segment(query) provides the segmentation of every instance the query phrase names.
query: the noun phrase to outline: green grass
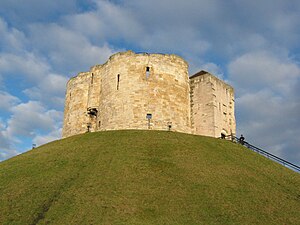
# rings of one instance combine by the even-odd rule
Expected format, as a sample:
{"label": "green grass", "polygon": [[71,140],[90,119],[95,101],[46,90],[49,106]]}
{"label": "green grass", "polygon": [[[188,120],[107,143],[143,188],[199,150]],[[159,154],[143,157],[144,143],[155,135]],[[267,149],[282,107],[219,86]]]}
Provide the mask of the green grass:
{"label": "green grass", "polygon": [[156,224],[300,224],[300,175],[241,146],[228,141],[179,133],[156,131],[110,131],[79,135],[50,143],[23,154],[0,163],[0,224]]}

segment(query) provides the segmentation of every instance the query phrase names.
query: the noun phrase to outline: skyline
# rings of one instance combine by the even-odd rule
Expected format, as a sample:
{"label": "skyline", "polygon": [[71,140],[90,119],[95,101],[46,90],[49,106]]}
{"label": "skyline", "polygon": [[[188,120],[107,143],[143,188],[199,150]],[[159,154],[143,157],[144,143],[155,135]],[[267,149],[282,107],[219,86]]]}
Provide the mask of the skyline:
{"label": "skyline", "polygon": [[297,137],[300,131],[300,19],[300,2],[295,0],[239,1],[203,0],[175,1],[167,0],[139,1],[69,0],[61,2],[57,0],[40,2],[36,0],[29,0],[24,4],[9,0],[2,0],[0,6],[0,161],[4,160],[30,149],[33,144],[40,145],[60,138],[63,119],[64,96],[68,79],[80,72],[89,70],[92,65],[105,63],[111,54],[121,51],[131,50],[138,52],[176,54],[184,58],[190,65],[190,75],[204,69],[232,85],[235,90],[236,107],[237,135],[243,134],[248,142],[264,149],[295,164],[300,165],[300,139]]}

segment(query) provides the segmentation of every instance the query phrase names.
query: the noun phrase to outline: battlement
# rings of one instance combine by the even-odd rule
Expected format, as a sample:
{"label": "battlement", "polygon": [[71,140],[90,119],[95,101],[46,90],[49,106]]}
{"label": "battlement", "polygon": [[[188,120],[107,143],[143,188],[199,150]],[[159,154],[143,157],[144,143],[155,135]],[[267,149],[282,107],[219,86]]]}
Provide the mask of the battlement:
{"label": "battlement", "polygon": [[[188,64],[182,57],[172,54],[163,54],[135,53],[131,51],[127,51],[114,54],[104,64],[91,67],[90,71],[81,73],[70,79],[67,85],[63,132],[63,137],[74,135],[80,133],[107,130],[130,129],[144,129],[167,130],[189,133],[199,134],[197,126],[193,117],[195,112],[200,113],[201,109],[196,109],[193,105],[198,101],[194,99],[203,97],[198,95],[198,91],[199,85],[189,83],[197,83],[196,75],[189,78],[188,69]],[[228,86],[222,81],[214,83],[221,89]],[[204,131],[203,135],[216,136],[208,132]],[[230,129],[226,128],[227,132],[234,129]]]}

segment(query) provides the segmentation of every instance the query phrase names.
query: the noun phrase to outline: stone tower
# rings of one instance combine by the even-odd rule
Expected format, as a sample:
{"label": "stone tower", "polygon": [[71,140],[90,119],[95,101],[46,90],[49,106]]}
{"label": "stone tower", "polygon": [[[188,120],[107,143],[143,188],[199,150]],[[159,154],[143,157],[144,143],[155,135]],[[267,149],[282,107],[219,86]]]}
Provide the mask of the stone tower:
{"label": "stone tower", "polygon": [[190,133],[190,101],[189,88],[188,65],[183,59],[175,55],[151,54],[136,54],[130,51],[114,54],[105,64],[92,67],[89,72],[79,74],[75,77],[69,80],[67,86],[65,110],[63,133],[63,137],[65,137],[88,131],[116,130],[123,129],[145,129],[166,130],[170,129],[176,131]]}
{"label": "stone tower", "polygon": [[67,86],[64,117],[63,138],[81,133],[97,131],[129,129],[143,129],[168,130],[217,137],[228,134],[235,133],[234,106],[233,88],[222,81],[210,74],[204,71],[189,77],[187,61],[176,55],[142,53],[138,54],[130,51],[113,54],[106,63],[92,67],[89,72],[80,73],[68,81]]}
{"label": "stone tower", "polygon": [[205,71],[201,71],[190,77],[191,101],[191,129],[194,134],[216,137],[225,136],[232,134],[235,134],[236,130],[235,118],[234,113],[234,91],[232,87],[211,74]]}

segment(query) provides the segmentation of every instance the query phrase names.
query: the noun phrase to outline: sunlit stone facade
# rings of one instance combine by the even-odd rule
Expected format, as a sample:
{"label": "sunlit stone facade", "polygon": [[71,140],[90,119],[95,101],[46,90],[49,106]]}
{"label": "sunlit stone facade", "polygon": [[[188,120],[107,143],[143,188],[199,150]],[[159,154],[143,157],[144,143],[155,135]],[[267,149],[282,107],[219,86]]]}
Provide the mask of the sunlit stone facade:
{"label": "sunlit stone facade", "polygon": [[222,133],[226,134],[235,133],[234,104],[233,88],[207,72],[202,71],[190,77],[188,73],[188,63],[177,55],[138,53],[130,51],[113,54],[106,63],[92,67],[89,72],[80,73],[68,81],[66,94],[63,131],[62,137],[66,137],[81,133],[107,130],[140,129],[166,130],[203,135],[217,137]]}

